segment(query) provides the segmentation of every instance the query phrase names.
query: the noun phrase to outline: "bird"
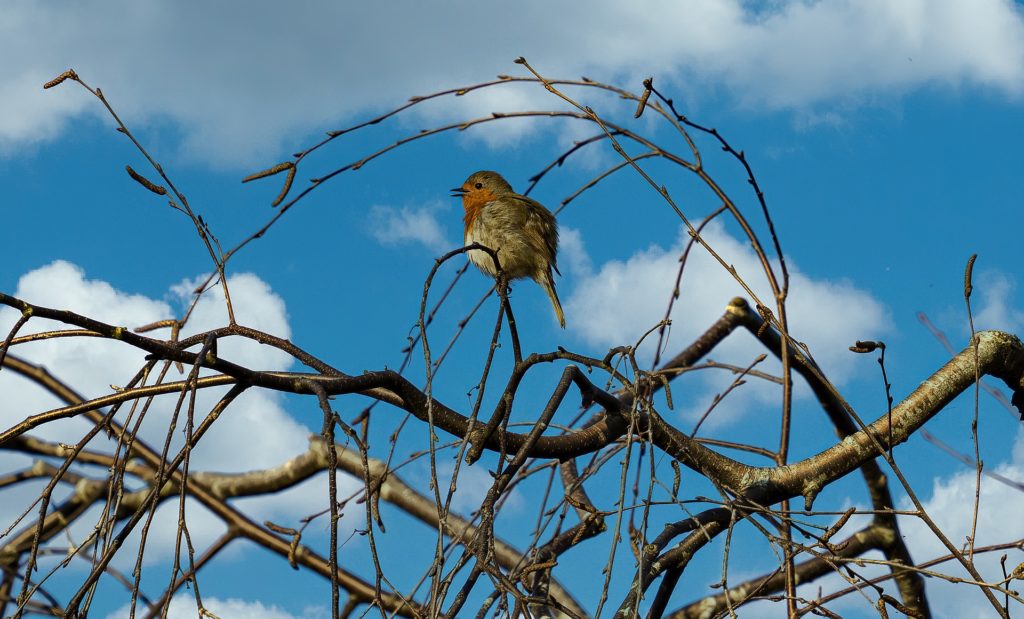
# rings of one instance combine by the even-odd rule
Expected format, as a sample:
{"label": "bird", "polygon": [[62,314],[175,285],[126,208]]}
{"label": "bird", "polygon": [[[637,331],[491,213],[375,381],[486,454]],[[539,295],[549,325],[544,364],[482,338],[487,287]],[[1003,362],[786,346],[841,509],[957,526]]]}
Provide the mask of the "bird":
{"label": "bird", "polygon": [[[466,245],[478,243],[496,251],[500,265],[509,281],[529,277],[539,284],[550,299],[560,326],[565,329],[565,318],[555,287],[553,272],[561,275],[557,267],[558,226],[554,215],[539,202],[515,192],[507,181],[496,171],[482,170],[471,174],[461,186],[452,189],[452,197],[461,197],[464,210],[464,240]],[[469,250],[469,259],[485,274],[495,278],[498,274],[491,256],[481,250]]]}

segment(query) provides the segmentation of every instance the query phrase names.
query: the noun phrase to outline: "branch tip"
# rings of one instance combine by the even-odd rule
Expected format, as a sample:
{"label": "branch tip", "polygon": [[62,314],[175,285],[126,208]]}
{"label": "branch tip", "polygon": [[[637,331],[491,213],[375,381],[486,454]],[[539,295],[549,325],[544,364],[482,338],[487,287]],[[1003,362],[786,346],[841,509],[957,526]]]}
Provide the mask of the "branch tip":
{"label": "branch tip", "polygon": [[43,85],[43,89],[50,89],[62,83],[68,79],[78,81],[79,79],[76,73],[73,69],[69,69],[48,82]]}

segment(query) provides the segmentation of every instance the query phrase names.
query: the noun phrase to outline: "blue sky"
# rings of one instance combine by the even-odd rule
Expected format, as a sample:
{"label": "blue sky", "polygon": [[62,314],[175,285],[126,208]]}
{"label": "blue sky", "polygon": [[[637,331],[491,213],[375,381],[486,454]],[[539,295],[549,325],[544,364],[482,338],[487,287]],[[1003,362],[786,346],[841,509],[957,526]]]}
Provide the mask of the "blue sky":
{"label": "blue sky", "polygon": [[[763,189],[794,279],[790,310],[794,336],[805,341],[865,418],[885,410],[875,358],[846,352],[856,338],[887,342],[887,368],[897,401],[949,357],[916,317],[922,311],[961,349],[969,336],[962,294],[964,265],[975,252],[975,326],[1024,333],[1019,242],[1024,198],[1019,179],[1024,157],[1017,145],[1024,122],[1024,10],[1019,3],[995,0],[932,3],[824,2],[599,2],[582,12],[565,3],[524,2],[507,11],[471,2],[350,7],[316,2],[286,11],[269,3],[223,3],[207,7],[122,2],[61,7],[26,2],[0,16],[0,182],[5,189],[0,290],[131,326],[175,314],[211,263],[189,222],[125,175],[124,165],[156,177],[95,100],[71,82],[44,93],[40,85],[70,67],[103,92],[225,245],[231,248],[272,217],[277,178],[242,185],[240,179],[318,141],[325,131],[343,128],[403,103],[408,97],[491,79],[498,74],[526,75],[512,59],[525,55],[546,77],[593,77],[638,92],[648,76],[694,121],[717,128],[748,157]],[[512,121],[419,141],[319,187],[228,265],[243,323],[282,335],[346,372],[397,366],[434,257],[461,244],[461,210],[447,191],[477,169],[496,169],[521,191],[530,177],[594,128],[575,121]],[[561,346],[601,358],[610,347],[633,342],[664,314],[684,233],[677,217],[633,171],[623,170],[561,211],[560,292],[569,326],[560,331],[540,288],[524,282],[512,294],[526,348],[542,351]],[[202,461],[214,471],[271,466],[301,451],[320,423],[314,403],[261,393],[206,441]],[[538,85],[525,83],[444,99],[336,141],[304,162],[295,186],[423,128],[498,111],[566,108]],[[315,615],[326,609],[325,584],[296,576],[259,551],[239,547],[207,583],[203,594],[234,603],[254,617]],[[969,526],[964,497],[973,497],[973,473],[918,437],[896,450],[901,467],[956,540]],[[739,288],[706,254],[696,252],[687,269],[667,351],[676,351],[717,317]],[[59,371],[84,393],[98,395],[131,375],[140,356],[64,342],[18,351]],[[724,401],[704,428],[708,435],[743,440],[761,436],[773,448],[778,393],[752,382]],[[434,392],[451,405],[466,408],[497,308],[492,300],[471,324],[438,378]],[[1015,417],[985,396],[981,401],[982,454],[987,467],[1024,480],[1024,451]],[[607,145],[592,145],[543,180],[531,195],[551,208],[618,158]],[[1020,495],[995,484],[984,487],[988,510],[978,540],[1021,538]],[[704,373],[678,382],[671,418],[687,429],[731,378]],[[680,169],[647,161],[644,167],[667,186],[687,216],[698,220],[719,204]],[[707,168],[764,234],[757,206],[739,166],[702,138]],[[682,153],[687,148],[650,114],[631,122],[633,105],[575,88],[579,100]],[[471,270],[440,315],[430,344],[438,351],[490,282]],[[289,501],[252,501],[254,512],[287,523],[317,510],[326,492],[322,477],[296,490]],[[961,452],[970,452],[971,397],[961,397],[926,427]],[[810,400],[798,399],[794,458],[813,454],[833,440]],[[0,377],[8,401],[0,405],[0,426],[54,405],[7,374]],[[757,268],[733,225],[709,227],[708,240],[757,287]],[[955,616],[977,600],[929,581],[937,613]],[[547,398],[557,367],[529,382],[517,420]],[[242,344],[226,351],[259,367],[293,369],[284,358]],[[713,358],[746,366],[758,351],[739,336]],[[865,503],[863,492],[851,478],[822,499],[838,506]],[[215,293],[197,313],[192,330],[224,323]],[[927,536],[909,524],[906,532],[919,560],[939,552]],[[154,584],[167,577],[169,548],[153,550]],[[96,609],[111,613],[127,600],[112,587]],[[677,595],[676,606],[709,591],[696,581]],[[266,568],[249,571],[255,583],[233,576],[244,559]],[[591,611],[598,595],[582,577],[580,597]],[[356,562],[365,561],[365,545],[356,538],[345,547]],[[423,434],[408,433],[400,448],[423,449]],[[339,399],[338,412],[353,416],[364,403]],[[533,518],[526,490],[517,495],[525,519]],[[425,485],[426,468],[412,465],[407,476]],[[197,531],[217,525],[197,508]],[[391,527],[387,536],[401,548],[404,527]],[[771,568],[771,554],[754,560],[751,569]],[[15,315],[0,310],[0,327],[5,333]],[[467,496],[488,481],[476,471]],[[458,264],[451,264],[439,279],[445,286]],[[423,378],[418,355],[409,376]],[[720,565],[711,547],[707,566]]]}

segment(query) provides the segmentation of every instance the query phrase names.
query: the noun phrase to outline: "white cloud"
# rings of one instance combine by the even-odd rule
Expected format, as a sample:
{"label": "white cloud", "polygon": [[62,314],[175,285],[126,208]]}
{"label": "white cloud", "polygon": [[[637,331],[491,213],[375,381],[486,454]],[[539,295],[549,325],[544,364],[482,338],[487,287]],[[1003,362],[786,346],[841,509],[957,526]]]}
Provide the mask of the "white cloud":
{"label": "white cloud", "polygon": [[[590,343],[613,346],[633,341],[663,318],[678,274],[680,256],[688,236],[681,227],[678,242],[668,250],[655,244],[624,261],[613,260],[603,264],[589,277],[581,279],[566,303],[575,317],[571,326]],[[867,293],[844,281],[815,280],[805,275],[791,259],[788,263],[791,278],[790,295],[787,303],[791,334],[800,341],[807,343],[820,364],[839,380],[848,375],[856,361],[846,349],[856,339],[877,338],[886,328],[886,309]],[[696,245],[689,254],[681,284],[680,297],[675,303],[671,317],[674,340],[685,341],[697,335],[721,315],[730,299],[735,296],[745,296],[742,287],[704,250]],[[731,265],[765,302],[770,303],[772,298],[762,275],[759,261],[748,245],[730,236],[721,225],[712,222],[702,233],[702,238]]]}
{"label": "white cloud", "polygon": [[453,249],[458,246],[449,242],[444,229],[437,219],[438,212],[448,210],[445,204],[440,202],[433,202],[416,208],[375,205],[370,208],[368,224],[370,233],[380,243],[386,245],[395,245],[407,243],[418,243],[435,252]]}
{"label": "white cloud", "polygon": [[[927,513],[955,546],[962,549],[971,531],[976,484],[975,471],[965,467],[962,471],[947,478],[935,478],[930,497],[924,503]],[[1018,516],[1024,505],[1024,493],[986,476],[982,478],[977,528],[976,546],[1009,542],[1024,538],[1024,524]],[[952,584],[936,578],[928,579],[928,593],[932,608],[938,617],[959,617],[978,616],[979,609],[989,608],[987,601],[975,586]],[[922,521],[911,517],[900,517],[900,527],[915,561],[923,561],[948,554],[947,550]],[[986,469],[1017,481],[1024,481],[1024,435],[1019,432],[1012,460],[1001,464],[987,464]],[[975,555],[975,566],[989,583],[1003,579],[998,559],[1005,551]],[[953,560],[933,569],[970,579],[969,575]],[[1007,570],[1011,570],[1021,560],[1010,551]],[[913,510],[913,505],[905,498],[898,509]],[[1012,601],[1011,614],[1019,614],[1022,606]]]}
{"label": "white cloud", "polygon": [[974,279],[973,286],[972,301],[975,305],[974,323],[976,330],[995,329],[1018,333],[1024,325],[1024,310],[1014,307],[1014,295],[1018,284],[1012,275],[998,271],[990,270],[981,273]]}
{"label": "white cloud", "polygon": [[[251,273],[240,273],[229,276],[228,287],[237,324],[260,330],[285,339],[291,335],[286,308],[282,299],[272,291],[267,284]],[[291,363],[291,357],[282,351],[244,338],[232,337],[218,340],[218,353],[226,358],[243,357],[256,368],[285,370]],[[185,337],[228,324],[228,315],[223,288],[218,284],[208,289],[200,299],[182,334]],[[181,308],[192,302],[194,289],[207,279],[205,275],[182,281],[170,288],[171,296]]]}
{"label": "white cloud", "polygon": [[[706,89],[731,93],[738,104],[767,109],[800,108],[845,99],[868,100],[933,84],[953,88],[980,86],[1017,96],[1024,86],[1024,22],[1019,6],[1010,0],[862,1],[837,0],[772,2],[758,9],[741,0],[593,2],[582,12],[573,4],[526,1],[509,8],[463,2],[383,4],[301,3],[282,13],[272,2],[222,2],[198,8],[175,4],[153,5],[122,1],[54,6],[44,3],[21,3],[9,8],[0,27],[0,57],[7,61],[0,96],[6,111],[0,117],[0,151],[56,137],[77,115],[101,115],[100,106],[71,86],[43,93],[41,84],[70,66],[104,92],[133,126],[169,119],[183,130],[180,154],[212,164],[255,166],[282,157],[296,141],[295,132],[324,129],[354,113],[401,103],[409,96],[492,78],[496,73],[524,73],[510,61],[524,54],[546,75],[623,80],[638,87],[640,77],[685,81],[688,93]],[[562,104],[535,85],[497,89],[446,100],[422,112],[429,119]],[[497,123],[483,133],[504,140],[528,124]],[[189,44],[182,47],[179,33],[189,31]]]}
{"label": "white cloud", "polygon": [[901,91],[928,83],[955,85],[966,82],[997,86],[1020,93],[1019,77],[1024,69],[1024,43],[1020,11],[1012,1],[981,2],[951,1],[932,3],[918,1],[893,3],[880,0],[863,2],[793,2],[759,22],[748,25],[752,42],[744,46],[745,63],[734,63],[728,58],[722,62],[736,81],[752,81],[754,86],[751,103],[763,98],[769,105],[790,106],[846,95],[868,94],[889,89]]}
{"label": "white cloud", "polygon": [[[69,310],[107,323],[133,328],[172,316],[168,303],[118,291],[106,282],[86,279],[82,270],[68,262],[56,261],[51,264],[32,271],[21,277],[14,295],[35,304]],[[87,398],[110,392],[110,384],[124,385],[144,363],[145,353],[114,341],[89,338],[61,338],[38,341],[14,348],[10,352],[42,365]],[[53,396],[10,372],[0,372],[0,391],[6,395],[0,402],[0,426],[10,427],[31,413],[40,412],[61,405]],[[38,437],[74,443],[92,424],[74,419],[45,425],[34,432]],[[19,331],[19,335],[69,327],[55,321],[33,318]],[[8,333],[19,313],[7,306],[0,309],[0,331]]]}
{"label": "white cloud", "polygon": [[[193,452],[190,465],[193,471],[242,472],[278,465],[307,450],[309,431],[283,408],[284,399],[275,392],[250,390],[239,397],[217,420]],[[169,303],[117,290],[106,282],[87,279],[81,268],[61,260],[21,276],[14,295],[33,303],[74,311],[109,323],[132,328],[177,315]],[[144,353],[120,343],[92,338],[59,338],[18,346],[10,352],[41,365],[88,398],[111,392],[110,384],[123,385],[142,367]],[[238,322],[287,339],[290,334],[285,304],[257,275],[239,274],[228,279]],[[327,507],[323,475],[269,499],[252,499],[246,504],[249,511],[286,523]],[[0,373],[0,428],[9,428],[28,415],[62,405],[55,398],[8,370]],[[218,354],[226,359],[264,370],[287,370],[292,364],[291,358],[277,349],[235,336],[218,341]],[[195,307],[183,335],[227,324],[223,293],[219,287],[209,290]],[[165,440],[177,395],[157,398],[142,423],[140,437],[159,451]],[[176,505],[164,505],[157,513],[158,534],[151,535],[146,557],[150,562],[162,559],[173,547]],[[188,523],[197,547],[209,542],[224,529],[218,519],[190,501]],[[39,427],[32,432],[33,436],[75,444],[92,424],[76,418]],[[0,530],[4,529],[39,490],[18,487],[0,493]],[[202,419],[227,388],[199,390],[196,400],[196,423]],[[189,301],[199,278],[172,286],[168,296],[181,305]],[[34,318],[22,328],[20,335],[59,327],[53,322]],[[7,333],[19,314],[6,306],[0,310],[0,331]],[[183,445],[184,410],[171,437],[172,455]],[[87,515],[71,534],[82,540],[92,528]],[[89,448],[110,450],[114,444],[101,434]],[[5,471],[21,459],[4,455]],[[350,492],[358,483],[343,481],[342,493]],[[173,368],[167,381],[182,380]],[[166,338],[167,330],[149,335]],[[127,408],[117,417],[123,424]]]}
{"label": "white cloud", "polygon": [[[321,619],[329,614],[324,607],[307,607],[298,616],[275,605],[267,605],[257,600],[251,601],[234,598],[221,599],[214,597],[203,597],[203,606],[218,617],[236,619]],[[193,619],[199,615],[193,592],[186,592],[173,596],[166,616],[170,619]],[[124,619],[130,616],[130,604],[126,604],[117,610],[107,615],[107,619]],[[142,606],[136,607],[136,617]]]}
{"label": "white cloud", "polygon": [[[463,464],[459,469],[455,492],[452,497],[451,507],[457,512],[467,517],[479,509],[495,481],[483,461],[471,466]],[[515,487],[503,494],[503,514],[515,513],[521,510],[524,504],[524,497],[518,488]],[[451,477],[454,472],[454,463],[450,461],[439,461],[437,467],[439,478],[438,486],[442,491],[441,497],[443,501],[450,486]],[[421,479],[420,487],[427,488],[429,481],[429,470],[421,469],[416,473]]]}
{"label": "white cloud", "polygon": [[579,277],[591,276],[592,266],[590,258],[579,230],[565,226],[559,226],[559,268],[564,274]]}
{"label": "white cloud", "polygon": [[[928,515],[953,545],[962,550],[971,531],[976,484],[975,470],[966,466],[950,476],[934,478],[931,489],[915,488]],[[982,476],[978,517],[976,547],[1012,542],[1024,538],[1024,525],[1018,515],[1024,507],[1024,493],[990,477]],[[961,583],[953,583],[936,577],[926,579],[926,591],[931,609],[936,617],[949,619],[992,615],[989,603],[975,585]],[[921,563],[950,554],[946,548],[921,519],[910,516],[899,516],[900,531],[915,562]],[[1003,578],[999,560],[1004,553],[1008,554],[1007,570],[1012,570],[1021,560],[1011,549],[975,554],[975,566],[987,582],[998,582]],[[986,460],[985,470],[1024,483],[1024,432],[1019,432],[1009,461],[997,463]],[[819,586],[826,592],[845,589],[848,585],[835,574],[805,585],[808,597],[812,597]],[[928,569],[969,580],[974,580],[954,559]],[[840,540],[867,525],[870,518],[864,514],[853,517],[833,539]],[[875,616],[856,594],[845,597],[848,604],[861,603],[859,612],[852,604],[843,616]],[[880,575],[888,570],[868,565],[857,568],[857,572],[866,577]],[[915,511],[915,506],[905,496],[898,501],[897,510]],[[899,598],[892,581],[882,583],[891,595]],[[1011,600],[1010,615],[1020,614],[1021,604]],[[859,510],[870,510],[869,505],[856,505]],[[871,558],[883,559],[879,553],[872,552]]]}
{"label": "white cloud", "polygon": [[[682,229],[676,245],[667,249],[653,245],[624,261],[613,260],[599,266],[591,276],[580,278],[565,304],[569,327],[590,344],[610,347],[632,343],[663,318],[675,284],[681,253],[688,236]],[[834,382],[842,385],[853,373],[859,359],[847,350],[855,340],[877,339],[889,329],[886,309],[869,294],[844,281],[815,280],[805,274],[790,260],[788,264],[791,277],[790,295],[787,304],[791,336],[808,345],[816,360]],[[682,280],[680,297],[673,306],[669,355],[690,342],[720,317],[732,296],[745,296],[741,287],[703,248],[696,246],[690,252]],[[748,245],[732,237],[716,222],[706,227],[701,237],[737,271],[767,304],[772,302],[757,258]],[[760,403],[780,402],[777,387],[759,380],[751,380],[738,392],[734,392],[717,410],[713,418],[727,419],[750,404],[749,397]],[[744,333],[737,333],[723,342],[711,356],[715,360],[745,366],[765,350]],[[722,391],[735,377],[723,372],[703,372],[699,374],[707,393],[692,399],[695,408],[683,414],[692,416],[704,411],[714,393]],[[656,337],[651,337],[641,348],[641,357],[650,361]],[[756,369],[772,371],[776,366],[772,360]]]}
{"label": "white cloud", "polygon": [[[98,320],[130,327],[135,327],[169,316],[172,308],[166,303],[149,299],[143,295],[124,293],[115,289],[107,282],[86,279],[84,272],[77,266],[61,259],[25,274],[19,280],[15,295],[33,304],[57,307],[88,315]],[[60,323],[34,318],[30,325],[46,324],[50,327],[57,327]],[[5,306],[1,311],[10,313],[14,310]]]}

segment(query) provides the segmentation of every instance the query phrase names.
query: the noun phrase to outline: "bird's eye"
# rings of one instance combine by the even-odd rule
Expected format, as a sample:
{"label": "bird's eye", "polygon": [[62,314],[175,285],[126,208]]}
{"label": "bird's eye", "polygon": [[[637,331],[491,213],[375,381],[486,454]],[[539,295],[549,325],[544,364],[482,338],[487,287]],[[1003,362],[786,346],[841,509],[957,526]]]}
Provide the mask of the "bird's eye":
{"label": "bird's eye", "polygon": [[479,182],[478,182],[473,186],[477,189],[481,189],[483,188],[483,184]]}

